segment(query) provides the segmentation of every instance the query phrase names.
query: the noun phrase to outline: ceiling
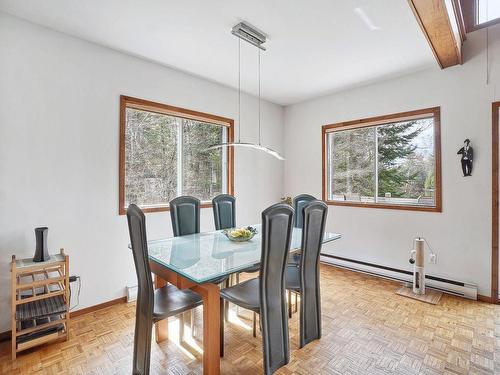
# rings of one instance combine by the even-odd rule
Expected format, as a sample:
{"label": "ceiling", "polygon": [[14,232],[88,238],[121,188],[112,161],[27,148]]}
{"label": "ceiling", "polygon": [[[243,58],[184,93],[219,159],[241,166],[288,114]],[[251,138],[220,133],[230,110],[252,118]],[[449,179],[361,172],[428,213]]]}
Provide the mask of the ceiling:
{"label": "ceiling", "polygon": [[[267,51],[262,52],[262,96],[267,100],[283,105],[289,105],[333,92],[437,65],[431,51],[407,2],[400,0],[313,0],[306,1],[274,0],[243,1],[239,0],[84,0],[0,0],[0,10],[44,26],[168,66],[232,87],[238,87],[238,39],[229,33],[233,25],[243,19],[268,34]],[[257,94],[257,49],[243,42],[242,47],[242,91]]]}

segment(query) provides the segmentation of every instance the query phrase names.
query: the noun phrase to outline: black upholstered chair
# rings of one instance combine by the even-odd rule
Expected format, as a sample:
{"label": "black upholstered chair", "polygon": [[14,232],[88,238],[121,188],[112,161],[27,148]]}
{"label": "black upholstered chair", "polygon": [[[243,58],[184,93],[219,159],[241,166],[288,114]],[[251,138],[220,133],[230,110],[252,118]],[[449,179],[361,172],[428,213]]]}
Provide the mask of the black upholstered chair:
{"label": "black upholstered chair", "polygon": [[[298,266],[288,264],[285,273],[287,290],[299,293],[301,297],[300,308],[300,347],[304,346],[308,343],[321,337],[321,315],[320,292],[319,269],[319,262],[327,215],[327,205],[321,201],[314,201],[305,206],[300,213],[295,213],[303,217],[303,228],[301,245],[302,253],[300,261]],[[289,314],[291,312],[289,304]]]}
{"label": "black upholstered chair", "polygon": [[[174,236],[175,237],[199,233],[200,231],[200,200],[191,196],[179,196],[169,202],[172,228]],[[224,276],[210,281],[215,284],[219,284],[228,280],[228,276]],[[184,327],[184,316],[182,313],[179,317],[181,327],[180,332],[180,336],[183,337]],[[192,311],[190,321],[192,335],[194,333],[194,319],[195,321],[194,311]]]}
{"label": "black upholstered chair", "polygon": [[[234,196],[227,194],[220,194],[215,197],[212,200],[215,228],[217,230],[227,229],[236,227],[236,212],[235,214],[236,199]],[[229,277],[226,287],[234,283],[233,276],[236,278],[236,284],[239,283],[239,278],[240,274],[239,272]],[[260,265],[256,265],[242,271],[251,273],[260,271]],[[225,302],[224,311],[226,322],[228,318],[229,308],[229,304]],[[254,316],[254,327],[256,323]]]}
{"label": "black upholstered chair", "polygon": [[138,282],[138,293],[136,307],[136,319],[134,339],[133,368],[133,374],[149,375],[152,332],[152,324],[174,315],[181,314],[202,304],[202,297],[190,290],[180,290],[174,286],[170,285],[154,290],[149,263],[146,232],[145,215],[136,205],[132,204],[127,208],[127,215],[130,238]]}
{"label": "black upholstered chair", "polygon": [[[284,278],[284,273],[291,240],[294,210],[288,204],[275,204],[262,212],[262,232],[261,269],[258,277],[241,283],[221,291],[221,308],[224,299],[260,315],[263,342],[264,364],[264,374],[270,374],[289,362],[288,319],[286,309],[286,298]],[[221,356],[224,351],[224,320],[221,313]]]}
{"label": "black upholstered chair", "polygon": [[[174,237],[185,236],[191,234],[200,233],[200,200],[194,197],[186,196],[182,196],[172,199],[170,202],[170,218],[172,222],[172,229],[174,233]],[[215,284],[219,284],[228,278],[224,276],[216,280],[210,280]]]}
{"label": "black upholstered chair", "polygon": [[[307,194],[301,194],[293,198],[293,205],[295,212],[294,227],[298,228],[302,228],[303,224],[302,220],[302,209],[308,204],[316,200],[314,196]],[[288,263],[299,265],[300,261],[301,251],[297,251],[289,255]],[[291,305],[291,295],[289,298],[289,302]]]}
{"label": "black upholstered chair", "polygon": [[234,196],[227,194],[220,194],[212,199],[213,211],[214,217],[215,229],[218,230],[233,228],[236,226],[236,221],[235,210],[236,200]]}
{"label": "black upholstered chair", "polygon": [[175,198],[169,202],[172,227],[174,236],[176,237],[186,235],[198,233],[200,232],[200,202],[197,198],[188,196],[182,196]]}
{"label": "black upholstered chair", "polygon": [[309,203],[313,201],[317,200],[314,196],[307,194],[302,194],[293,198],[293,205],[296,215],[295,214],[294,226],[297,228],[302,228],[303,226],[303,219],[301,213],[303,208]]}
{"label": "black upholstered chair", "polygon": [[[212,203],[213,205],[214,219],[216,231],[217,230],[232,228],[236,228],[236,217],[235,212],[236,200],[234,196],[227,194],[220,194],[213,198]],[[243,272],[249,272],[251,273],[259,271],[261,265],[256,265],[244,270]],[[238,277],[238,273],[236,276]]]}

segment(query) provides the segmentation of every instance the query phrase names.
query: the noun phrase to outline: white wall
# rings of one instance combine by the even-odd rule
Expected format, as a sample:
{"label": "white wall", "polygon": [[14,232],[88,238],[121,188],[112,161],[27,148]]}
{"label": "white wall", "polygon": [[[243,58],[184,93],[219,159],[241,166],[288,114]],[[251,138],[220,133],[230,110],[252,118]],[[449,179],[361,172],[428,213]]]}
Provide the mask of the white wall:
{"label": "white wall", "polygon": [[[70,256],[71,274],[81,275],[83,283],[80,307],[90,306],[123,296],[125,286],[136,282],[131,252],[127,249],[128,237],[126,217],[118,215],[119,95],[123,94],[237,119],[237,93],[232,89],[37,26],[0,12],[0,212],[0,332],[10,328],[10,275],[8,263],[12,254],[22,257],[33,256],[35,243],[33,228],[43,225],[49,226],[49,244],[51,253],[64,246]],[[235,190],[238,200],[237,219],[240,224],[260,221],[260,211],[280,199],[283,189],[283,163],[267,155],[250,150],[236,150],[235,155]],[[283,107],[263,102],[263,142],[282,152]],[[257,102],[255,98],[243,96],[242,131],[244,140],[255,140],[257,136]],[[171,225],[168,212],[147,214],[148,235],[150,239],[171,236]],[[201,230],[213,229],[212,209],[202,209]]]}
{"label": "white wall", "polygon": [[[465,65],[442,70],[437,68],[332,95],[285,108],[285,188],[287,194],[309,193],[321,197],[321,125],[437,106],[441,107],[443,213],[437,213],[331,206],[329,212],[328,229],[343,234],[343,239],[327,247],[324,251],[340,256],[400,268],[411,269],[408,260],[413,237],[425,236],[438,255],[436,265],[428,265],[427,273],[477,284],[480,294],[490,296],[491,222],[491,103],[495,98],[495,87],[500,81],[500,27],[490,29],[490,55],[491,83],[486,85],[486,31],[482,30],[469,35],[465,45]],[[475,151],[473,178],[462,178],[459,157],[456,153],[465,138],[470,138]]]}

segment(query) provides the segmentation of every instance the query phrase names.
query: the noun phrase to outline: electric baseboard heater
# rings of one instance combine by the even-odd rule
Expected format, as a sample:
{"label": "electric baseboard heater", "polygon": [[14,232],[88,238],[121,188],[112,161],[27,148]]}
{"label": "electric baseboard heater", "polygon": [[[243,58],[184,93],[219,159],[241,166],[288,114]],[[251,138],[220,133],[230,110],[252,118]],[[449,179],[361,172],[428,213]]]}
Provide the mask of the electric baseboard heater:
{"label": "electric baseboard heater", "polygon": [[[322,253],[320,258],[321,262],[342,268],[364,273],[392,280],[408,283],[413,283],[413,271],[404,270],[376,264],[337,256],[328,254]],[[425,275],[425,279],[426,287],[441,291],[445,293],[463,297],[468,299],[477,300],[477,286],[469,283],[437,277],[438,276]]]}

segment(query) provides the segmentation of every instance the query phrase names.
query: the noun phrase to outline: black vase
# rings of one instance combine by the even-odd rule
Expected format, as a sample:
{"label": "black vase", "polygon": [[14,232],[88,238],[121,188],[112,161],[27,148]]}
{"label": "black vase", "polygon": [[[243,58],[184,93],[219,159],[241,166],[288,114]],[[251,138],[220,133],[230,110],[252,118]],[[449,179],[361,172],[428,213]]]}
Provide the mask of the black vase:
{"label": "black vase", "polygon": [[40,228],[35,228],[36,246],[35,254],[33,260],[35,262],[41,262],[49,260],[49,256],[47,242],[48,231],[48,227],[38,227]]}

